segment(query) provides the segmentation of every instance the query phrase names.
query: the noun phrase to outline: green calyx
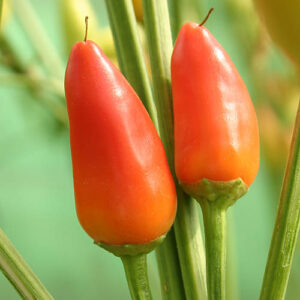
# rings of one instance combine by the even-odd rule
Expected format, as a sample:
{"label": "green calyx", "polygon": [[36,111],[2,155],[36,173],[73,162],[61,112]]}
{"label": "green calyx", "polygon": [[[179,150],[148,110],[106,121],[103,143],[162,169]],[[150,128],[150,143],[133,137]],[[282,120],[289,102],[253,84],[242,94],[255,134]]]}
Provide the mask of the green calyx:
{"label": "green calyx", "polygon": [[142,254],[146,254],[150,252],[155,249],[158,245],[162,243],[166,236],[167,235],[163,235],[158,238],[148,243],[136,244],[113,245],[102,242],[95,242],[95,244],[101,247],[119,257],[128,256],[134,256]]}
{"label": "green calyx", "polygon": [[194,198],[202,205],[203,201],[207,201],[212,202],[220,208],[226,209],[232,205],[248,191],[248,187],[241,178],[233,180],[227,181],[215,181],[204,178],[200,181],[194,184],[188,184],[180,181],[180,184],[185,192]]}

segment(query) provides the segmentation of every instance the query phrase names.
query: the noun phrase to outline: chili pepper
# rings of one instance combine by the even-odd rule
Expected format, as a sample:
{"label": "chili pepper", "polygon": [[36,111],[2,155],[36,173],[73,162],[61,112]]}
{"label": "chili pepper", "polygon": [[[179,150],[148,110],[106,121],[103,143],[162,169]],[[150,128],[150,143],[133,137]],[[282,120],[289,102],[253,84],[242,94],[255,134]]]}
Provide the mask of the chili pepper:
{"label": "chili pepper", "polygon": [[97,242],[115,245],[148,243],[162,236],[171,228],[176,212],[176,194],[173,180],[168,165],[162,143],[146,110],[135,92],[120,72],[109,60],[102,51],[93,41],[85,41],[74,44],[71,52],[65,76],[65,88],[70,125],[70,137],[73,167],[73,173],[77,214],[80,222],[85,231]]}
{"label": "chili pepper", "polygon": [[94,240],[96,244],[118,256],[122,259],[132,299],[137,300],[151,300],[151,293],[147,273],[146,254],[154,249],[163,239],[173,223],[176,212],[176,194],[174,182],[169,168],[162,143],[146,110],[134,90],[120,72],[110,61],[95,43],[87,40],[88,17],[86,17],[86,29],[84,41],[75,43],[72,49],[68,63],[65,78],[65,89],[70,126],[70,137],[77,216],[83,228]]}
{"label": "chili pepper", "polygon": [[246,192],[257,174],[259,163],[259,137],[257,119],[248,91],[236,68],[226,52],[213,36],[203,25],[212,10],[200,25],[190,22],[182,26],[176,41],[171,62],[174,121],[175,167],[176,174],[184,190],[200,203],[203,215],[205,236],[208,300],[221,300],[225,298],[226,217],[226,209]]}
{"label": "chili pepper", "polygon": [[259,164],[259,138],[256,114],[246,87],[233,63],[223,48],[206,28],[195,23],[189,22],[184,25],[180,31],[174,49],[171,63],[174,119],[175,151],[175,166],[178,179],[187,184],[194,184],[205,178],[217,181],[225,181],[240,178],[249,186],[256,176]]}

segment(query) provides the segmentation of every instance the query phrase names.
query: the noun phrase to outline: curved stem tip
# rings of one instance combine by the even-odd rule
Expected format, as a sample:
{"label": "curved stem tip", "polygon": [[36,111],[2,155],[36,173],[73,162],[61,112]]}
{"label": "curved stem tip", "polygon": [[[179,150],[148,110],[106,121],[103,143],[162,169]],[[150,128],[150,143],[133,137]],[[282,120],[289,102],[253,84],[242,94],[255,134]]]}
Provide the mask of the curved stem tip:
{"label": "curved stem tip", "polygon": [[199,28],[200,27],[205,24],[213,10],[214,10],[214,8],[210,8],[210,9],[207,15],[203,21],[199,24]]}
{"label": "curved stem tip", "polygon": [[87,40],[88,26],[88,16],[86,16],[85,19],[85,26],[86,24],[85,31],[84,42],[88,41]]}

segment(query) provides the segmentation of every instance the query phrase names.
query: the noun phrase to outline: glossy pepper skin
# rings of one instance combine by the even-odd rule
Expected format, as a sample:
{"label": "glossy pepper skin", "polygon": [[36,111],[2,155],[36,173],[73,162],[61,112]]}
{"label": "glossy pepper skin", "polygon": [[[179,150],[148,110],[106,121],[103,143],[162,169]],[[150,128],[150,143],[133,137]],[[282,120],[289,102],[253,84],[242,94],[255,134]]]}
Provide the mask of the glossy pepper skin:
{"label": "glossy pepper skin", "polygon": [[114,66],[95,43],[89,41],[85,42],[77,42],[72,49],[65,76],[65,89],[70,125],[70,136],[75,194],[77,215],[82,226],[85,230],[95,241],[114,245],[148,243],[166,233],[172,225],[176,211],[176,194],[173,180],[168,165],[162,143],[146,110],[135,92],[120,72]]}
{"label": "glossy pepper skin", "polygon": [[186,184],[195,184],[205,178],[216,181],[226,181],[241,178],[248,187],[255,179],[259,165],[259,135],[256,114],[246,87],[237,70],[227,53],[213,36],[206,28],[195,23],[189,22],[182,27],[179,33],[172,56],[171,67],[173,99],[175,147],[175,164],[176,174],[179,180]]}

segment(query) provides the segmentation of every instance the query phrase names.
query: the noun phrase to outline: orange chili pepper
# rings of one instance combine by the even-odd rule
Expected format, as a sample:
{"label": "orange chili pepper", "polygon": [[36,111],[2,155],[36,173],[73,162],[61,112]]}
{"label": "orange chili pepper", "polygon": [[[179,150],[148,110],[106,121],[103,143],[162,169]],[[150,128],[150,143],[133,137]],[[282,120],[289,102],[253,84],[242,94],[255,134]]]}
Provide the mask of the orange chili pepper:
{"label": "orange chili pepper", "polygon": [[83,228],[95,241],[114,245],[147,243],[158,238],[166,233],[170,228],[174,220],[176,212],[176,192],[162,143],[148,114],[142,103],[133,89],[119,71],[109,60],[98,46],[93,41],[84,41],[75,43],[72,49],[65,76],[65,88],[70,125],[70,136],[75,194],[77,215]]}
{"label": "orange chili pepper", "polygon": [[201,24],[189,22],[182,27],[178,36],[173,53],[171,63],[175,138],[175,166],[178,179],[186,184],[195,184],[205,178],[216,181],[227,181],[241,178],[248,187],[255,179],[259,165],[259,135],[256,114],[246,87],[236,68],[227,53],[209,31]]}
{"label": "orange chili pepper", "polygon": [[226,247],[226,210],[238,199],[245,194],[256,176],[259,165],[259,135],[256,114],[246,87],[232,61],[226,52],[207,29],[203,25],[212,10],[211,9],[204,21],[200,25],[190,22],[185,24],[180,31],[173,52],[171,63],[174,120],[175,166],[176,174],[184,190],[198,201],[201,206],[205,231],[206,265],[208,299],[225,299],[226,265],[225,255]]}

